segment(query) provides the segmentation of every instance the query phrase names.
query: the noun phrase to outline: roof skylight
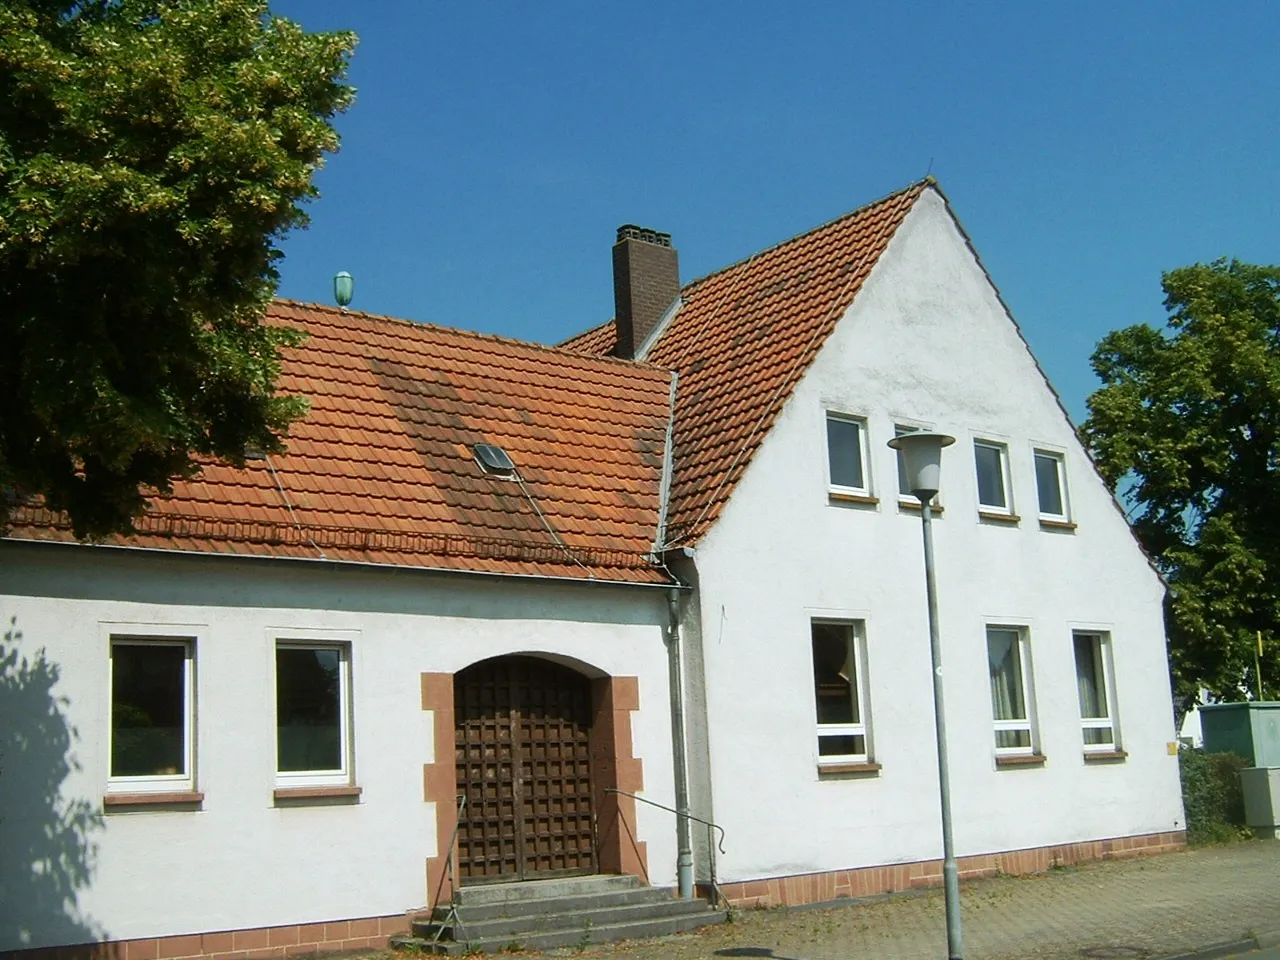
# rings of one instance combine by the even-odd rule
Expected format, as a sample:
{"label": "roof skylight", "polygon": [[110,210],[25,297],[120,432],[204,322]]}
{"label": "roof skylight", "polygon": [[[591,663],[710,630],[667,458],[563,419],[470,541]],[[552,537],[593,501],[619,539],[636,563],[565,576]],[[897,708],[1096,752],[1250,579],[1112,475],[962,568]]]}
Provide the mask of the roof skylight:
{"label": "roof skylight", "polygon": [[495,444],[477,443],[472,447],[477,461],[485,472],[491,475],[507,478],[514,478],[516,470],[515,465],[503,448]]}

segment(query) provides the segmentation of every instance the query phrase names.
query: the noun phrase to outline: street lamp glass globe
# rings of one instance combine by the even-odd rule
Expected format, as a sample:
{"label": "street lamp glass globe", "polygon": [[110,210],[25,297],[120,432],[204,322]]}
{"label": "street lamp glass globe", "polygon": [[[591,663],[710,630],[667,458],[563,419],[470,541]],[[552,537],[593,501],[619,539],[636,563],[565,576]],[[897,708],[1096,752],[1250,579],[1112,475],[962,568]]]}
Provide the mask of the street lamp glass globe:
{"label": "street lamp glass globe", "polygon": [[926,431],[918,431],[900,435],[889,441],[887,445],[902,452],[909,489],[923,503],[932,499],[939,489],[941,450],[955,442],[955,438],[949,435]]}

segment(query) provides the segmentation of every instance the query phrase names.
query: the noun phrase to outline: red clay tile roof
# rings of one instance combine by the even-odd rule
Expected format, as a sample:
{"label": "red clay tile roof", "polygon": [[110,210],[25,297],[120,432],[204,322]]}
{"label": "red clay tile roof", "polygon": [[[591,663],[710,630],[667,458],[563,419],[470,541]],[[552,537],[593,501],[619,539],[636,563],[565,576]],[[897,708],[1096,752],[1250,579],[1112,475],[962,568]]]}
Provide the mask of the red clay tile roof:
{"label": "red clay tile roof", "polygon": [[615,321],[612,319],[604,323],[572,337],[560,344],[560,348],[595,356],[604,356],[611,355],[616,344],[616,332]]}
{"label": "red clay tile roof", "polygon": [[[660,484],[669,411],[670,372],[648,365],[596,358],[523,342],[283,300],[269,308],[270,321],[302,328],[309,336],[299,348],[288,351],[280,390],[309,398],[310,411],[292,430],[287,454],[249,463],[244,471],[212,463],[190,482],[176,482],[172,498],[156,499],[133,537],[108,541],[117,545],[250,555],[319,558],[484,572],[658,583],[670,578],[646,559],[657,534]],[[25,508],[14,515],[10,537],[71,541],[67,525],[47,511]],[[525,483],[487,476],[473,458],[473,443],[497,443],[509,453]]]}
{"label": "red clay tile roof", "polygon": [[[792,391],[859,290],[913,204],[932,181],[923,181],[683,287],[681,307],[647,352],[644,362],[676,370],[679,376],[675,422],[675,454],[666,539],[668,545],[695,543],[713,524]],[[566,341],[562,347],[603,357],[613,350],[617,336],[611,321]]]}

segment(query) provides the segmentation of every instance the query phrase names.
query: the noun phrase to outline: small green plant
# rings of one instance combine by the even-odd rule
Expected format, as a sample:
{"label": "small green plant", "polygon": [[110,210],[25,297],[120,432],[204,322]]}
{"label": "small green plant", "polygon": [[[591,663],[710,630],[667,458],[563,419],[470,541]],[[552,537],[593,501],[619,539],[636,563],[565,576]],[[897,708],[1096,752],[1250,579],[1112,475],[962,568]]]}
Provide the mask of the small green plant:
{"label": "small green plant", "polygon": [[584,928],[576,945],[577,952],[581,953],[585,951],[591,942],[591,935],[593,927],[593,923],[590,918],[586,918]]}
{"label": "small green plant", "polygon": [[1188,841],[1193,844],[1229,842],[1249,835],[1244,823],[1243,794],[1239,776],[1240,770],[1249,765],[1248,761],[1232,753],[1208,753],[1201,749],[1184,748],[1179,751],[1179,763]]}

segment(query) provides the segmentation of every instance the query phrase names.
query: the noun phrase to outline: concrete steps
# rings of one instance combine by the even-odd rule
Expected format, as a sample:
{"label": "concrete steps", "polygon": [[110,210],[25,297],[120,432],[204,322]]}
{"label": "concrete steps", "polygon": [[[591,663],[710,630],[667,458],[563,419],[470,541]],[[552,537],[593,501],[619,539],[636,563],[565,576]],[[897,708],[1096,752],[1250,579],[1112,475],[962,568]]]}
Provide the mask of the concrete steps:
{"label": "concrete steps", "polygon": [[516,949],[541,950],[685,932],[724,921],[726,915],[700,900],[685,901],[674,898],[669,889],[641,887],[634,876],[598,876],[461,888],[455,896],[456,917],[445,907],[437,908],[430,917],[414,921],[411,935],[393,938],[394,948],[430,953],[457,955],[478,951],[498,952]]}

